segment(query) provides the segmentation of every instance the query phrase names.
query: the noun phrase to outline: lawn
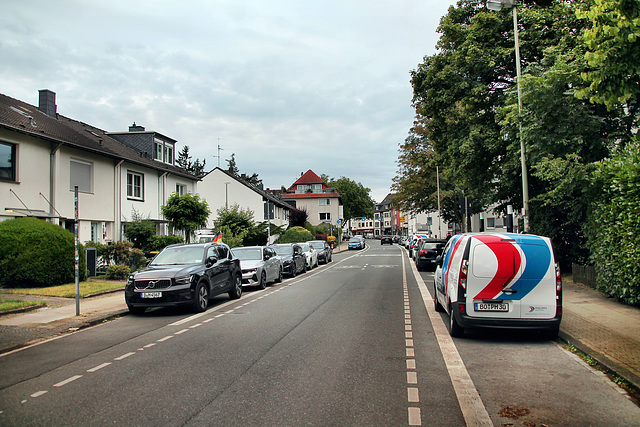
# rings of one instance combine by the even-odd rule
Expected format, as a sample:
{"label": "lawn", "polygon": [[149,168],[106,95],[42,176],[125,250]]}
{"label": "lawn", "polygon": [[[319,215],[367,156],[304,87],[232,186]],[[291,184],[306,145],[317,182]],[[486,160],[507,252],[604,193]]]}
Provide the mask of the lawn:
{"label": "lawn", "polygon": [[[74,298],[76,294],[75,283],[71,283],[63,285],[41,288],[0,289],[0,292],[7,294],[37,295],[44,296],[61,297]],[[98,278],[90,278],[89,280],[80,282],[79,286],[80,290],[79,294],[81,298],[100,293],[120,289],[124,289],[125,281],[118,281],[102,280]]]}
{"label": "lawn", "polygon": [[25,308],[35,306],[41,306],[45,305],[45,301],[24,301],[18,300],[4,299],[0,298],[0,312],[5,312],[13,310]]}

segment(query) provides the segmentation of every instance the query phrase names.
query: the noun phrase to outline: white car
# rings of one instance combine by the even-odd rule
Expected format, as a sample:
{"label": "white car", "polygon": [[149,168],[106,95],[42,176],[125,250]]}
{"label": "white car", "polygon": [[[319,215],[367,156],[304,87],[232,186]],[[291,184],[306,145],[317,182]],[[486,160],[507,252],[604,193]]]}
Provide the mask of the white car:
{"label": "white car", "polygon": [[533,235],[479,233],[455,235],[446,245],[441,256],[436,257],[437,268],[434,277],[435,293],[434,302],[436,311],[446,311],[449,316],[449,331],[452,336],[461,336],[466,328],[499,328],[536,329],[543,331],[550,338],[557,338],[562,315],[562,286],[559,267],[555,260],[553,248],[549,238]]}
{"label": "white car", "polygon": [[233,254],[240,260],[240,266],[242,270],[242,286],[256,286],[260,289],[264,289],[269,283],[276,282],[282,282],[283,276],[283,266],[280,258],[272,248],[263,246],[253,246],[251,247],[238,247],[231,250]]}
{"label": "white car", "polygon": [[306,261],[308,269],[313,269],[319,265],[318,254],[316,250],[307,243],[299,243],[305,256]]}

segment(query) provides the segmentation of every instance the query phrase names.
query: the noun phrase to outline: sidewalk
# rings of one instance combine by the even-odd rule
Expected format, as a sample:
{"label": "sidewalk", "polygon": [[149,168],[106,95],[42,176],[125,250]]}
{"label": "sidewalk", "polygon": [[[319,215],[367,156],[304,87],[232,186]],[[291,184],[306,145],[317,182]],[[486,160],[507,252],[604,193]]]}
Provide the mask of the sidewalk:
{"label": "sidewalk", "polygon": [[[592,357],[605,367],[628,381],[636,391],[640,392],[640,309],[627,306],[616,302],[603,296],[598,292],[584,285],[570,282],[563,282],[563,317],[560,334],[560,339]],[[55,299],[54,306],[20,314],[0,315],[0,354],[34,342],[100,323],[111,317],[127,314],[123,291],[118,291],[110,294],[80,300],[80,316],[75,316],[75,299]],[[3,295],[10,298],[16,295]]]}

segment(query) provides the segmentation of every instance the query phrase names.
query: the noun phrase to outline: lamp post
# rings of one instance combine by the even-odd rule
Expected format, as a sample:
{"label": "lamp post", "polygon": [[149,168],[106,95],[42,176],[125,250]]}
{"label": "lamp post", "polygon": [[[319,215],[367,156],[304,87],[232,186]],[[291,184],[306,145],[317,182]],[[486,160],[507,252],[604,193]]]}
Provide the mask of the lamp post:
{"label": "lamp post", "polygon": [[[488,9],[498,11],[504,8],[511,8],[513,17],[514,27],[515,54],[516,58],[516,80],[518,99],[518,110],[521,115],[522,109],[522,94],[520,81],[521,79],[521,64],[519,46],[519,40],[516,0],[487,0],[486,5]],[[523,199],[523,213],[524,231],[526,234],[529,230],[529,206],[528,179],[526,161],[526,149],[524,141],[522,137],[522,123],[519,119],[519,134],[521,153],[522,187]]]}

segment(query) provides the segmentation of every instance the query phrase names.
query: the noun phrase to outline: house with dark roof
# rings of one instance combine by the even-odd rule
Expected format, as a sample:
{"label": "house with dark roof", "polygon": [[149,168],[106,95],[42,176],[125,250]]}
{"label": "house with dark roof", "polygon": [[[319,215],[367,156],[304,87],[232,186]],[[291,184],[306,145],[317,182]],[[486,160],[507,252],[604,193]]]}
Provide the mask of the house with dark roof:
{"label": "house with dark roof", "polygon": [[335,188],[331,188],[316,174],[309,169],[306,173],[302,173],[300,177],[281,196],[283,201],[300,210],[305,210],[308,214],[308,220],[312,225],[316,226],[322,223],[330,223],[336,226],[340,225],[343,219],[343,203],[340,195]]}
{"label": "house with dark roof", "polygon": [[54,91],[40,90],[38,107],[0,94],[0,221],[24,215],[43,218],[72,230],[75,217],[75,188],[78,188],[79,241],[111,242],[124,239],[123,226],[135,214],[156,221],[158,234],[167,234],[167,222],[161,214],[161,207],[172,193],[196,192],[198,178],[174,164],[175,140],[134,125],[126,132],[112,133],[58,114]]}
{"label": "house with dark roof", "polygon": [[[289,224],[289,214],[292,207],[278,198],[261,188],[250,183],[241,176],[237,176],[223,169],[216,167],[204,176],[198,184],[198,192],[208,203],[212,214],[209,218],[207,228],[212,230],[215,226],[214,221],[217,216],[216,211],[221,208],[230,207],[236,204],[242,209],[253,211],[255,222],[260,223],[268,220],[272,225],[286,228]],[[278,237],[274,235],[270,237],[271,243]]]}

